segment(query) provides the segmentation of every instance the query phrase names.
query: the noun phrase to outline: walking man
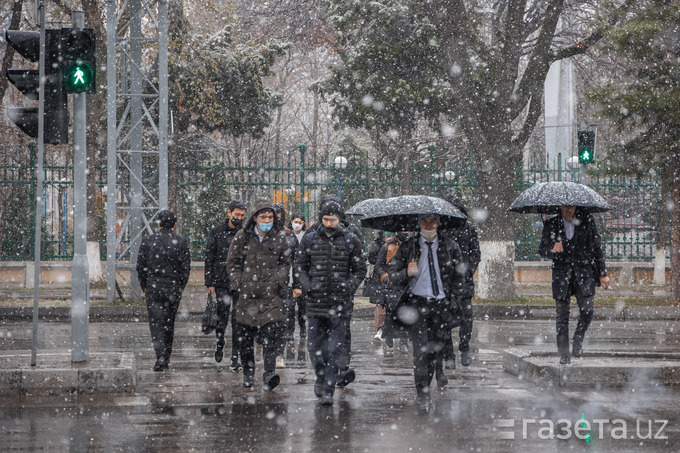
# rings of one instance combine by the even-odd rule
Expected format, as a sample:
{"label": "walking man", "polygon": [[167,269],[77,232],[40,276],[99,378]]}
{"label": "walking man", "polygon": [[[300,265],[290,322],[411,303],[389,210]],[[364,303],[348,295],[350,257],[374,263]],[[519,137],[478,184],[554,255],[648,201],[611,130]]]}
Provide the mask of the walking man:
{"label": "walking man", "polygon": [[[354,294],[366,274],[367,266],[361,239],[347,229],[341,222],[345,212],[337,201],[331,200],[321,205],[319,213],[319,225],[314,231],[310,231],[304,236],[296,257],[294,266],[300,292],[307,300],[308,334],[307,346],[316,377],[314,388],[315,395],[322,398],[321,403],[325,405],[332,405],[339,370],[347,369],[349,357],[348,341]],[[343,375],[344,385],[354,380],[354,371],[350,369]]]}
{"label": "walking man", "polygon": [[[459,331],[459,351],[461,355],[461,365],[469,366],[472,360],[469,350],[469,346],[472,333],[473,319],[472,298],[474,294],[474,282],[473,277],[480,262],[481,258],[478,236],[474,225],[466,220],[461,226],[444,229],[443,234],[450,236],[460,247],[465,268],[464,282],[462,286],[461,300],[462,322]],[[452,340],[450,334],[444,345],[444,359],[446,369],[455,369],[455,355]],[[466,208],[460,197],[450,194],[444,199],[468,216]]]}
{"label": "walking man", "polygon": [[[227,218],[223,224],[219,225],[211,230],[207,242],[205,254],[205,283],[209,295],[216,298],[218,316],[219,320],[216,329],[216,345],[214,355],[216,362],[221,362],[223,358],[223,350],[225,343],[225,334],[228,323],[230,311],[234,311],[235,306],[234,301],[238,298],[238,293],[231,285],[227,271],[226,264],[230,244],[236,233],[241,229],[246,212],[246,204],[239,200],[234,200],[228,205]],[[236,373],[240,368],[238,360],[239,354],[238,338],[234,326],[234,318],[232,312],[232,344],[230,369]]]}
{"label": "walking man", "polygon": [[173,232],[177,218],[173,211],[163,210],[158,215],[160,231],[143,239],[139,251],[136,269],[142,290],[145,294],[149,323],[153,346],[157,360],[153,368],[154,371],[163,371],[169,368],[170,359],[174,337],[174,327],[176,315],[183,291],[189,279],[190,269],[190,254],[187,240]]}
{"label": "walking man", "polygon": [[570,300],[572,295],[576,296],[579,313],[578,322],[573,336],[572,353],[575,357],[581,357],[583,351],[582,344],[593,315],[595,286],[601,286],[605,289],[610,287],[599,232],[592,214],[572,206],[560,206],[560,214],[546,221],[544,225],[539,251],[540,256],[553,260],[552,269],[552,291],[556,304],[556,324],[557,346],[561,364],[567,364],[571,362],[569,351],[569,328]]}
{"label": "walking man", "polygon": [[[462,252],[454,240],[447,236],[438,234],[440,216],[433,214],[419,215],[419,235],[408,240],[406,244],[400,246],[387,269],[387,277],[392,285],[405,287],[405,294],[395,308],[397,318],[410,325],[410,334],[413,347],[414,378],[418,398],[417,403],[420,412],[429,412],[432,404],[430,386],[437,364],[441,362],[444,341],[450,336],[451,327],[461,298],[464,279]],[[437,385],[443,387],[447,382],[438,380]]]}
{"label": "walking man", "polygon": [[288,281],[291,262],[290,251],[286,237],[275,221],[274,207],[269,199],[259,198],[255,203],[251,216],[243,230],[238,231],[231,243],[227,259],[227,269],[232,287],[239,292],[234,316],[239,344],[244,376],[243,385],[248,388],[253,386],[255,370],[254,344],[256,336],[262,340],[264,365],[263,389],[268,392],[280,383],[280,377],[275,373],[276,357],[282,349],[283,329],[283,301],[282,297]]}

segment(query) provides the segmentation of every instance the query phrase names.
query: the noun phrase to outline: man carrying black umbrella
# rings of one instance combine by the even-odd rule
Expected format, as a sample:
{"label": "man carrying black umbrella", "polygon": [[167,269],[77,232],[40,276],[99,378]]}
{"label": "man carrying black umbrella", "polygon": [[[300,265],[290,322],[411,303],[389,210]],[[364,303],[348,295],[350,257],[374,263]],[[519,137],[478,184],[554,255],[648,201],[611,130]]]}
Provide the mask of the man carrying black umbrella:
{"label": "man carrying black umbrella", "polygon": [[[418,407],[420,412],[429,412],[431,404],[430,386],[437,364],[441,362],[441,354],[444,342],[450,333],[460,300],[464,281],[464,262],[460,248],[451,237],[438,234],[440,216],[432,213],[418,216],[420,230],[420,234],[399,248],[391,261],[392,265],[387,270],[389,281],[396,285],[403,285],[406,289],[406,296],[396,308],[396,317],[405,324],[411,324],[410,334],[413,345],[414,377],[418,398]],[[441,387],[447,383],[438,381],[437,385]]]}
{"label": "man carrying black umbrella", "polygon": [[599,233],[593,216],[586,209],[578,209],[573,206],[560,206],[560,214],[546,221],[544,227],[538,254],[553,261],[552,270],[552,287],[553,297],[556,301],[556,327],[558,352],[560,356],[560,364],[570,364],[569,343],[569,310],[571,296],[575,294],[579,310],[578,322],[573,338],[572,352],[575,357],[581,357],[583,351],[582,344],[593,315],[595,286],[601,286],[605,289],[610,287]]}

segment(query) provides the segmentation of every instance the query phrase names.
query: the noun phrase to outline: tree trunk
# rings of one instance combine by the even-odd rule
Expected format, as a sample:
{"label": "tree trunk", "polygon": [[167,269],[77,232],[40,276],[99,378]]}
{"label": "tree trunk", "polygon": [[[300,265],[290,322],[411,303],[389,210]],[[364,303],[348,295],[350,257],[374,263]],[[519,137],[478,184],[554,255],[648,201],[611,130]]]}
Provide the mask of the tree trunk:
{"label": "tree trunk", "polygon": [[680,301],[680,184],[680,167],[676,167],[673,181],[671,185],[671,198],[672,202],[671,217],[671,248],[670,252],[671,260],[671,296],[674,301]]}
{"label": "tree trunk", "polygon": [[478,192],[485,195],[477,201],[477,223],[480,240],[481,258],[478,274],[479,278],[477,292],[480,298],[492,300],[509,300],[515,298],[514,285],[514,230],[515,214],[509,213],[507,209],[515,198],[513,189],[514,171],[521,161],[521,153],[507,146],[501,145],[495,148],[497,152],[480,150],[480,162],[478,162]]}

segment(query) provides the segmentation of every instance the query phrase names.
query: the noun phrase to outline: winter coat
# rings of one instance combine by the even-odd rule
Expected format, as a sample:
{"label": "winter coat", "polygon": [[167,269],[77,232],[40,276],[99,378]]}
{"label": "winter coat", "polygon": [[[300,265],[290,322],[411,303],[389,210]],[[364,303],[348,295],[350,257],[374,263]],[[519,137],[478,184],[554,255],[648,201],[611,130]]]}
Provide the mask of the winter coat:
{"label": "winter coat", "polygon": [[216,227],[211,230],[207,241],[205,256],[205,269],[204,271],[206,287],[226,288],[231,294],[235,293],[232,289],[227,271],[226,264],[230,244],[240,227],[234,228],[230,228],[228,219],[223,224]]}
{"label": "winter coat", "polygon": [[[465,266],[461,250],[452,238],[444,234],[439,234],[439,245],[437,249],[437,258],[440,269],[440,273],[446,299],[449,304],[458,305],[459,301],[464,295]],[[409,262],[413,260],[419,262],[421,250],[419,243],[420,234],[403,243],[389,262],[384,265],[379,261],[378,268],[381,274],[387,273],[387,277],[393,293],[390,297],[390,305],[400,302],[404,303],[404,295],[409,292],[415,283],[417,278],[408,277],[407,270]]]}
{"label": "winter coat", "polygon": [[162,228],[159,232],[146,237],[142,241],[139,251],[136,269],[142,290],[146,291],[147,287],[151,285],[155,287],[184,289],[189,279],[191,262],[188,241],[181,236],[176,234],[170,228]]}
{"label": "winter coat", "polygon": [[235,319],[239,323],[255,327],[262,327],[270,322],[282,321],[283,297],[288,282],[291,263],[290,249],[284,233],[277,229],[273,229],[265,235],[261,243],[254,229],[256,225],[252,218],[243,229],[237,232],[230,246],[226,264],[229,277],[232,287],[240,293],[235,305]]}
{"label": "winter coat", "polygon": [[329,237],[322,228],[315,229],[313,233],[307,232],[303,238],[295,260],[294,268],[296,277],[307,303],[307,317],[350,317],[353,309],[353,300],[356,290],[366,274],[366,260],[362,242],[355,234],[350,232],[340,223],[333,236]]}
{"label": "winter coat", "polygon": [[383,286],[380,282],[378,272],[376,272],[375,267],[381,250],[385,245],[385,235],[380,235],[370,244],[368,251],[368,263],[374,265],[373,270],[370,276],[366,278],[362,296],[369,297],[370,303],[382,305],[383,303]]}
{"label": "winter coat", "polygon": [[457,243],[460,248],[466,268],[464,282],[462,289],[462,297],[469,298],[474,297],[474,282],[473,278],[481,259],[481,255],[478,237],[476,230],[473,224],[466,220],[465,224],[458,228],[453,228],[442,230],[442,233],[452,238]]}
{"label": "winter coat", "polygon": [[[595,286],[600,286],[599,277],[607,275],[600,235],[595,220],[591,214],[577,211],[573,239],[567,240],[565,232],[563,218],[559,215],[547,220],[544,225],[541,242],[538,251],[540,256],[553,260],[552,267],[552,285],[553,299],[563,299],[575,295],[585,297],[593,296],[595,292]],[[563,242],[564,251],[559,253],[552,253],[552,249],[556,242]]]}
{"label": "winter coat", "polygon": [[393,310],[405,292],[406,288],[402,281],[398,284],[389,279],[389,274],[390,270],[398,268],[400,269],[404,266],[408,266],[408,260],[406,263],[399,261],[408,257],[404,253],[397,257],[397,253],[403,244],[398,241],[395,237],[391,237],[380,250],[375,265],[374,271],[379,287],[379,291],[383,297],[380,303]]}

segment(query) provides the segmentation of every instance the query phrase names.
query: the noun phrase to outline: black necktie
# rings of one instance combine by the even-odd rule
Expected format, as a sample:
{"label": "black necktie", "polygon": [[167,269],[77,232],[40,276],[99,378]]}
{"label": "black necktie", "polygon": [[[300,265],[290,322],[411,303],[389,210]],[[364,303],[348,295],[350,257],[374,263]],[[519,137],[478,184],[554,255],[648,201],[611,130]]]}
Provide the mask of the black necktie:
{"label": "black necktie", "polygon": [[435,297],[439,295],[439,289],[437,281],[437,276],[435,267],[434,262],[432,248],[432,242],[426,241],[428,248],[428,263],[431,282],[432,292]]}

